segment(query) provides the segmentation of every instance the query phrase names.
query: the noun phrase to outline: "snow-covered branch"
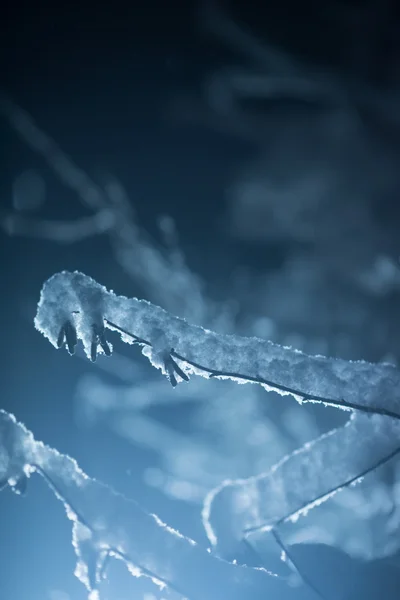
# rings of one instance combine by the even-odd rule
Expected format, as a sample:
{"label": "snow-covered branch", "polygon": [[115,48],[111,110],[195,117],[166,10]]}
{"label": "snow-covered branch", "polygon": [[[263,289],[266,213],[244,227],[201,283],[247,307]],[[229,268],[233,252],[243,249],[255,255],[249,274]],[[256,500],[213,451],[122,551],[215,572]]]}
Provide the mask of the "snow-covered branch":
{"label": "snow-covered branch", "polygon": [[76,574],[90,591],[89,600],[95,600],[99,597],[96,590],[100,586],[109,558],[122,559],[134,575],[150,577],[158,586],[167,587],[185,597],[195,600],[219,600],[224,597],[234,600],[252,598],[279,597],[284,590],[285,598],[295,598],[298,592],[287,587],[285,582],[265,570],[242,567],[222,560],[162,522],[157,516],[146,512],[134,501],[126,498],[106,485],[87,476],[80,468],[75,460],[36,440],[31,432],[12,415],[0,409],[0,489],[8,485],[17,493],[24,491],[29,477],[35,472],[41,474],[59,500],[64,504],[68,517],[73,523],[73,542],[78,560]]}
{"label": "snow-covered branch", "polygon": [[226,481],[209,493],[205,500],[203,510],[203,522],[211,543],[219,548],[219,552],[226,556],[233,551],[240,541],[254,534],[271,531],[287,521],[294,521],[347,486],[360,482],[362,478],[400,454],[400,421],[385,416],[356,413],[345,426],[333,430],[308,443],[282,459],[267,472],[251,478]]}

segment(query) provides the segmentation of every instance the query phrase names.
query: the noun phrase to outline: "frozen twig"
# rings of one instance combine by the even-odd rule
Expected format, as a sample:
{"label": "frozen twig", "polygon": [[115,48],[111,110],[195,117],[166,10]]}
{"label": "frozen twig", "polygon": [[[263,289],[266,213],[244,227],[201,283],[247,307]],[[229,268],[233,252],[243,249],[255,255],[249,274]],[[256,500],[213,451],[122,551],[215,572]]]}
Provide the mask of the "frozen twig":
{"label": "frozen twig", "polygon": [[[212,302],[205,298],[201,281],[187,266],[183,257],[176,249],[172,255],[168,256],[158,248],[154,241],[144,234],[136,224],[133,206],[123,186],[111,177],[107,176],[101,187],[65,153],[59,146],[35,121],[30,115],[6,95],[0,93],[0,114],[4,116],[17,134],[32,150],[42,156],[57,178],[68,188],[74,192],[82,205],[94,213],[89,216],[65,222],[37,217],[28,217],[15,212],[0,211],[0,226],[8,235],[24,235],[54,241],[58,243],[73,243],[94,235],[108,234],[116,259],[132,278],[143,283],[155,302],[161,301],[160,290],[162,288],[169,310],[180,311],[183,316],[190,310],[191,317],[198,323],[203,323],[217,319],[219,314]],[[168,282],[168,286],[160,286],[160,280]]]}
{"label": "frozen twig", "polygon": [[73,542],[78,561],[76,574],[89,591],[90,600],[99,598],[98,590],[105,575],[109,559],[115,557],[123,560],[134,575],[150,577],[156,585],[168,588],[191,600],[219,600],[223,597],[233,600],[257,599],[280,596],[284,592],[287,599],[298,597],[298,591],[290,590],[282,580],[263,569],[252,569],[235,565],[217,558],[211,553],[164,523],[155,515],[147,513],[134,501],[128,499],[104,484],[87,476],[73,459],[34,439],[33,434],[7,412],[0,410],[0,487],[8,485],[17,493],[23,492],[28,478],[35,472],[39,473],[64,505],[68,517],[73,523]]}
{"label": "frozen twig", "polygon": [[298,449],[285,457],[265,473],[247,479],[227,480],[210,492],[205,500],[203,510],[203,523],[211,542],[224,555],[242,539],[258,533],[272,532],[287,521],[295,521],[314,507],[324,502],[345,487],[358,483],[367,475],[400,454],[400,421],[385,416],[356,413],[345,426],[333,430]]}
{"label": "frozen twig", "polygon": [[373,364],[363,361],[349,361],[318,356],[310,356],[290,347],[283,347],[266,340],[217,333],[189,323],[146,301],[118,296],[82,273],[64,271],[53,276],[44,284],[35,320],[36,327],[57,348],[60,333],[66,322],[70,322],[76,331],[77,340],[81,340],[88,357],[93,359],[93,344],[97,339],[93,328],[103,331],[104,327],[119,332],[123,341],[138,344],[153,365],[171,378],[171,372],[177,382],[188,377],[191,372],[207,378],[214,377],[231,379],[240,382],[252,382],[283,395],[290,395],[300,402],[315,402],[350,410],[400,419],[400,372],[391,364]]}

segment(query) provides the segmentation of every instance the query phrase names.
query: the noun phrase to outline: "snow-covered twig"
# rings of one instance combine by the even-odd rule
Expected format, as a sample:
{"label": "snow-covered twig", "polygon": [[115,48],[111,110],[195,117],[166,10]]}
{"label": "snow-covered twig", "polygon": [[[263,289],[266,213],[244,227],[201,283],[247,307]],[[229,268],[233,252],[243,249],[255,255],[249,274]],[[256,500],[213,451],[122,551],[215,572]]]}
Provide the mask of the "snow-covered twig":
{"label": "snow-covered twig", "polygon": [[0,489],[8,484],[18,494],[25,490],[28,478],[35,472],[43,476],[59,500],[63,503],[69,518],[73,523],[73,542],[78,560],[76,575],[88,587],[90,600],[99,599],[98,590],[109,559],[115,557],[123,560],[134,575],[150,577],[160,587],[167,587],[192,600],[219,600],[223,597],[235,600],[277,597],[284,592],[287,599],[295,598],[299,591],[290,590],[282,580],[263,569],[251,569],[223,561],[164,523],[155,515],[147,513],[135,501],[128,499],[104,484],[87,476],[80,468],[75,460],[34,439],[33,434],[11,414],[0,409]]}
{"label": "snow-covered twig", "polygon": [[[317,402],[349,410],[357,410],[371,414],[387,416],[400,420],[400,371],[391,364],[373,364],[363,361],[348,361],[320,356],[310,356],[290,347],[284,347],[266,340],[217,333],[189,323],[146,301],[118,296],[81,272],[63,272],[53,275],[43,286],[35,320],[36,328],[57,348],[66,341],[69,351],[73,351],[78,340],[82,341],[87,356],[94,360],[98,347],[105,353],[105,328],[119,332],[123,341],[140,345],[152,364],[170,378],[172,385],[194,373],[207,378],[218,377],[236,381],[257,383],[282,395],[290,395],[300,402]],[[67,325],[71,333],[69,341],[64,330]]]}
{"label": "snow-covered twig", "polygon": [[400,454],[400,421],[385,416],[356,413],[345,426],[333,430],[308,443],[285,457],[265,473],[247,479],[227,480],[208,494],[205,500],[202,515],[207,534],[212,544],[224,555],[232,551],[243,538],[264,532],[272,532],[286,521],[295,521],[314,507],[324,502],[345,487],[358,483],[367,475]]}
{"label": "snow-covered twig", "polygon": [[[208,321],[218,321],[222,324],[218,308],[205,296],[202,282],[187,266],[183,256],[176,247],[171,248],[167,256],[158,248],[156,243],[140,229],[136,222],[134,208],[123,186],[108,175],[100,186],[66,154],[56,142],[35,121],[30,114],[21,108],[4,93],[0,93],[0,115],[4,116],[17,134],[31,149],[42,157],[58,179],[75,194],[79,202],[94,213],[89,216],[65,222],[37,217],[28,217],[15,211],[0,211],[0,226],[8,235],[23,235],[45,239],[60,243],[74,243],[95,235],[107,234],[117,261],[129,276],[145,285],[154,301],[161,301],[160,288],[164,293],[164,300],[172,311],[179,311],[183,316],[187,316],[189,306],[191,318],[202,324]],[[163,223],[164,234],[171,237],[172,221],[165,217]],[[160,280],[169,282],[168,287],[160,286]],[[225,316],[225,322],[230,318]]]}

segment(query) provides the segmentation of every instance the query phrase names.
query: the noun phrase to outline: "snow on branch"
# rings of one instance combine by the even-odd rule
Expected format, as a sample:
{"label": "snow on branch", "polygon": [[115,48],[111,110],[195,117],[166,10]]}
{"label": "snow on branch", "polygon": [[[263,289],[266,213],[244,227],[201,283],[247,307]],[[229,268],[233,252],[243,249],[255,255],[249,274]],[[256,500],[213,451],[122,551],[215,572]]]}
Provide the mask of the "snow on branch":
{"label": "snow on branch", "polygon": [[139,344],[153,366],[161,370],[174,386],[181,380],[188,380],[191,373],[208,378],[213,377],[227,378],[239,382],[255,382],[282,395],[290,395],[300,402],[318,402],[343,408],[400,419],[400,372],[391,364],[373,364],[362,361],[348,361],[320,356],[310,356],[290,347],[284,347],[263,339],[220,334],[189,323],[144,300],[119,296],[82,273],[63,271],[52,276],[43,286],[35,320],[36,328],[56,347],[66,346],[70,353],[74,352],[78,340],[82,341],[87,356],[95,361],[97,352],[111,354],[111,348],[104,333],[107,328],[119,332],[124,342]]}
{"label": "snow on branch", "polygon": [[254,534],[273,531],[280,525],[288,521],[295,521],[315,506],[327,500],[337,492],[349,485],[357,484],[367,475],[400,453],[400,422],[387,416],[354,413],[345,426],[333,430],[306,444],[285,457],[265,473],[251,478],[225,481],[206,496],[202,513],[203,523],[211,543],[225,556],[229,555],[238,543]]}
{"label": "snow on branch", "polygon": [[78,561],[75,573],[89,591],[89,600],[99,599],[98,589],[106,573],[106,568],[110,558],[122,559],[133,575],[150,577],[159,587],[166,587],[192,600],[218,600],[222,597],[238,600],[280,597],[284,590],[285,598],[295,598],[298,592],[287,587],[284,581],[263,569],[250,569],[221,560],[208,551],[165,524],[155,515],[147,513],[135,501],[128,499],[103,483],[89,477],[82,471],[75,460],[34,439],[33,434],[11,414],[0,409],[0,490],[9,485],[16,493],[24,493],[29,477],[36,472],[40,474],[64,506],[68,517],[73,523],[73,542]]}

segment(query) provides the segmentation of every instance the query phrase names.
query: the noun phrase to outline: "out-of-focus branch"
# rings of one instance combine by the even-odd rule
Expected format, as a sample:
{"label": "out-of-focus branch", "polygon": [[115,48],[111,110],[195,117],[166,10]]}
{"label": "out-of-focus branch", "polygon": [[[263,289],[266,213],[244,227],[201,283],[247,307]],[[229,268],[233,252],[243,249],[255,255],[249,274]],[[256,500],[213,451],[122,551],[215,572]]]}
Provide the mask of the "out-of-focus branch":
{"label": "out-of-focus branch", "polygon": [[[151,298],[156,302],[164,301],[165,308],[178,312],[183,316],[190,316],[195,322],[204,323],[217,320],[222,326],[222,313],[226,316],[229,312],[226,306],[221,312],[205,296],[201,281],[187,266],[183,256],[176,248],[169,254],[158,249],[154,241],[139,229],[136,223],[134,209],[122,185],[111,177],[107,177],[103,187],[99,186],[63,152],[57,144],[35,122],[27,112],[23,110],[4,94],[0,94],[0,112],[23,141],[34,151],[41,155],[58,178],[77,195],[78,200],[86,207],[93,211],[95,215],[68,222],[25,217],[16,212],[7,212],[0,216],[0,226],[7,234],[32,236],[62,243],[73,243],[93,235],[107,233],[117,260],[127,273],[135,280],[144,283]],[[167,281],[169,285],[159,285]]]}
{"label": "out-of-focus branch", "polygon": [[63,221],[42,219],[24,216],[14,212],[0,213],[0,226],[7,235],[19,235],[38,238],[66,244],[74,243],[95,235],[103,234],[111,230],[114,226],[114,215],[109,209],[103,209],[92,216],[80,218],[72,221]]}
{"label": "out-of-focus branch", "polygon": [[65,154],[54,140],[40,129],[28,113],[22,109],[3,93],[0,93],[0,112],[9,122],[11,126],[31,149],[42,156],[50,167],[63,183],[75,192],[84,205],[90,209],[97,211],[106,207],[107,202],[102,191],[87,175],[84,171],[77,167],[69,157]]}
{"label": "out-of-focus branch", "polygon": [[277,73],[288,75],[297,75],[297,70],[295,62],[284,52],[265,41],[261,41],[234,20],[227,12],[222,9],[218,0],[205,0],[201,4],[200,20],[203,28],[215,37],[221,40],[234,51],[241,53],[268,70]]}
{"label": "out-of-focus branch", "polygon": [[[251,120],[247,111],[240,107],[240,100],[262,98],[266,100],[282,98],[308,102],[318,106],[329,106],[346,112],[355,122],[364,126],[365,113],[378,113],[387,121],[398,125],[400,120],[398,105],[399,92],[396,73],[389,69],[387,73],[388,83],[382,87],[376,85],[376,78],[371,71],[375,69],[376,59],[385,40],[393,38],[394,18],[392,4],[387,2],[382,6],[373,0],[362,7],[348,8],[333,2],[324,7],[337,20],[338,36],[343,32],[342,50],[346,57],[346,65],[354,63],[350,73],[328,65],[318,66],[301,59],[277,44],[265,39],[260,39],[244,25],[236,21],[221,5],[220,0],[207,0],[201,4],[200,18],[201,28],[249,62],[247,72],[241,67],[217,70],[207,78],[203,86],[203,96],[209,108],[219,116],[231,115],[231,122],[225,122],[225,129],[230,129],[230,133],[257,142],[257,128],[262,127],[262,119]],[[198,119],[214,129],[220,129],[222,125],[209,114],[204,108]],[[264,141],[268,132],[264,130]]]}
{"label": "out-of-focus branch", "polygon": [[298,350],[258,338],[220,334],[192,324],[146,301],[118,296],[83,273],[63,271],[54,275],[43,284],[34,325],[56,348],[67,347],[70,354],[74,354],[77,343],[81,340],[87,357],[95,361],[98,350],[109,356],[111,351],[105,336],[105,327],[118,332],[125,343],[138,344],[154,367],[161,370],[175,387],[180,380],[188,381],[190,372],[206,378],[217,377],[242,382],[257,383],[284,396],[290,395],[300,402],[320,403],[348,410],[387,417],[400,421],[400,404],[399,393],[400,371],[390,364],[355,361],[308,355]]}
{"label": "out-of-focus branch", "polygon": [[[309,65],[266,40],[260,40],[221,8],[218,2],[212,0],[203,4],[202,17],[203,28],[230,48],[248,58],[255,66],[247,69],[233,68],[216,72],[205,83],[205,94],[211,107],[220,111],[222,107],[226,110],[234,106],[234,99],[257,98],[271,99],[278,98],[288,98],[323,104],[347,106],[348,110],[352,110],[349,103],[348,92],[340,77],[330,69],[324,69]],[[242,112],[238,110],[237,117]]]}

